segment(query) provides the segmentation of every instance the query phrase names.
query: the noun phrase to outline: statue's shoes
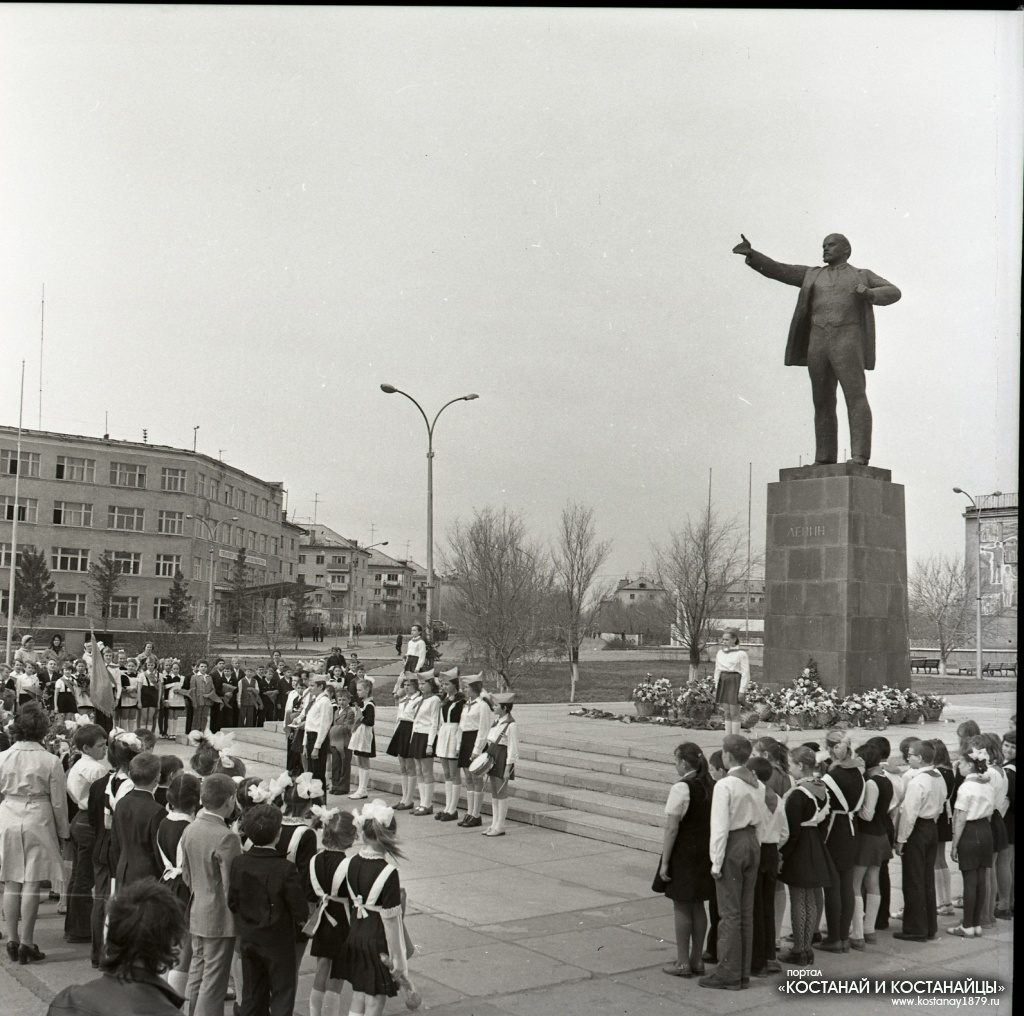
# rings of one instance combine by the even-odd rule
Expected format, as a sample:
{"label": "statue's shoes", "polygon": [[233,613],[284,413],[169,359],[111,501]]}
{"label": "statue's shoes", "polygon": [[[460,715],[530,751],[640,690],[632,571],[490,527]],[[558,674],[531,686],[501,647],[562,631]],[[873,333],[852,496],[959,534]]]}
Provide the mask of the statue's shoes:
{"label": "statue's shoes", "polygon": [[864,466],[868,466],[868,459],[862,457],[856,456],[858,457],[852,457],[847,460],[847,464],[855,464]]}

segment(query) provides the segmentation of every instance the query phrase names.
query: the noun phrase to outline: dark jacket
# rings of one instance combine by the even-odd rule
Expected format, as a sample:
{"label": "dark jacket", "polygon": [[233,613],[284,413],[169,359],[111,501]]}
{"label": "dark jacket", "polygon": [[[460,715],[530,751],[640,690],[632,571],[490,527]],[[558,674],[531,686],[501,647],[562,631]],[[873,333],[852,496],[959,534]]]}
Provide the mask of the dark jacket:
{"label": "dark jacket", "polygon": [[113,871],[119,888],[146,877],[153,877],[159,880],[163,875],[162,867],[157,864],[156,838],[158,829],[167,812],[148,791],[132,790],[125,795],[118,804],[114,813],[111,831],[111,855],[113,859]]}
{"label": "dark jacket", "polygon": [[[826,266],[791,265],[777,262],[756,251],[746,257],[746,264],[768,278],[801,288],[790,327],[785,357],[785,365],[806,366],[811,325],[811,307],[814,282]],[[867,269],[858,269],[850,265],[868,291],[861,302],[861,320],[859,329],[863,352],[865,370],[873,370],[875,365],[875,330],[872,305],[887,305],[897,302],[901,297],[900,290],[884,279]]]}
{"label": "dark jacket", "polygon": [[132,981],[120,979],[114,974],[108,973],[85,984],[68,986],[58,993],[47,1010],[47,1016],[180,1016],[184,999],[170,988],[166,982],[154,974],[138,973]]}
{"label": "dark jacket", "polygon": [[228,907],[236,915],[239,937],[244,941],[260,941],[271,945],[286,942],[290,949],[297,933],[308,918],[309,909],[296,866],[286,858],[279,856],[274,847],[253,847],[232,860],[229,878]]}

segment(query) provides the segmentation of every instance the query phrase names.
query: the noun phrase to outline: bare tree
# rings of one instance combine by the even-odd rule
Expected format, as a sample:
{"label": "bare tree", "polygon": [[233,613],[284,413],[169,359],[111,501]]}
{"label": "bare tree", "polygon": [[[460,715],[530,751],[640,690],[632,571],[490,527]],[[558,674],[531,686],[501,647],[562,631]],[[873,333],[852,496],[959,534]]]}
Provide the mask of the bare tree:
{"label": "bare tree", "polygon": [[552,553],[555,580],[554,601],[554,624],[556,636],[566,649],[570,667],[570,702],[574,702],[579,676],[579,650],[590,619],[600,604],[600,596],[594,597],[592,587],[597,573],[606,560],[611,548],[611,541],[598,541],[596,534],[593,509],[573,502],[563,507],[557,543]]}
{"label": "bare tree", "polygon": [[[916,638],[935,640],[940,660],[940,673],[946,673],[947,661],[952,652],[970,642],[976,631],[975,604],[975,580],[962,558],[939,555],[915,561],[910,573],[908,593],[911,628]],[[983,620],[983,632],[987,625]]]}
{"label": "bare tree", "polygon": [[728,589],[744,577],[746,566],[745,540],[735,520],[721,518],[709,504],[697,517],[688,519],[682,529],[671,533],[667,544],[654,548],[659,582],[667,591],[674,626],[689,658],[689,676],[697,677],[702,653],[710,641],[713,621],[722,617]]}
{"label": "bare tree", "polygon": [[480,660],[485,668],[497,674],[500,687],[511,688],[514,682],[513,668],[520,662],[541,655],[550,645],[549,628],[553,576],[548,553],[540,543],[528,540],[523,520],[510,510],[479,509],[468,523],[457,521],[448,532],[448,551],[443,555],[446,572],[453,575],[450,590],[450,625],[468,641],[471,655]]}

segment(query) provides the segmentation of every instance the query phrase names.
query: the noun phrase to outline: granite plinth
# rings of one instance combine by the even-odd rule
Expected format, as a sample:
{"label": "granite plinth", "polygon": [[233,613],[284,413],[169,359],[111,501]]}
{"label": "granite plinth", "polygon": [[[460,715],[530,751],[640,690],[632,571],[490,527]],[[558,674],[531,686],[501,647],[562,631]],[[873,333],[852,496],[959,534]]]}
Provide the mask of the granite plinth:
{"label": "granite plinth", "polygon": [[764,668],[766,680],[785,683],[799,675],[809,656],[816,660],[822,682],[844,694],[884,685],[905,686],[909,675],[906,539],[904,488],[891,482],[890,470],[845,463],[781,469],[779,482],[768,485],[766,551],[766,603]]}

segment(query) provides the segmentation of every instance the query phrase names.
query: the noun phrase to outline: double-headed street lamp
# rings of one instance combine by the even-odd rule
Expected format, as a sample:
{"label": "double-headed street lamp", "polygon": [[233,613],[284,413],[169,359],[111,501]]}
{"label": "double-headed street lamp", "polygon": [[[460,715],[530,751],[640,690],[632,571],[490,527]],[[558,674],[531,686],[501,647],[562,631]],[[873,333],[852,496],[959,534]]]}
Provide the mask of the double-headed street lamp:
{"label": "double-headed street lamp", "polygon": [[427,465],[427,580],[426,631],[428,636],[432,634],[430,625],[433,619],[434,597],[433,539],[433,434],[438,418],[447,407],[459,401],[470,401],[479,398],[478,394],[473,393],[454,398],[445,403],[431,421],[417,400],[407,393],[389,384],[381,384],[380,389],[387,394],[400,394],[410,400],[420,412],[426,426],[428,438]]}
{"label": "double-headed street lamp", "polygon": [[209,554],[210,558],[209,565],[209,575],[207,613],[207,632],[206,655],[210,656],[212,641],[214,582],[214,549],[217,531],[221,523],[238,521],[238,516],[220,520],[215,520],[211,518],[186,514],[185,518],[202,523],[206,530],[210,544]]}
{"label": "double-headed street lamp", "polygon": [[[982,628],[982,559],[981,536],[981,518],[980,509],[974,497],[964,490],[958,487],[954,487],[953,492],[964,495],[970,502],[975,512],[977,553],[976,554],[976,677],[980,680],[982,676],[983,665]],[[999,496],[1002,491],[994,491],[991,496]]]}

